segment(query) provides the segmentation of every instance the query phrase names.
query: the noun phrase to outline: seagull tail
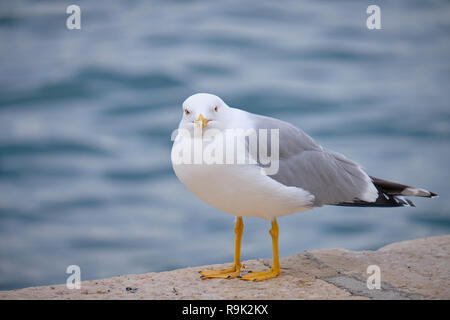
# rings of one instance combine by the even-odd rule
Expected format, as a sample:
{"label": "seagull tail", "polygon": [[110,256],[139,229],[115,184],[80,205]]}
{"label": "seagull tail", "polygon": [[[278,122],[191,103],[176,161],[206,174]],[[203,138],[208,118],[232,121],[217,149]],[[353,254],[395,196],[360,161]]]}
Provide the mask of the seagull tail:
{"label": "seagull tail", "polygon": [[352,202],[346,202],[337,204],[335,205],[342,206],[349,206],[372,207],[393,207],[406,206],[415,207],[414,203],[410,200],[403,197],[404,196],[411,196],[426,197],[430,198],[439,196],[437,194],[421,188],[417,188],[381,179],[374,177],[370,177],[373,183],[379,192],[379,196],[375,202],[367,202],[359,200],[356,200]]}

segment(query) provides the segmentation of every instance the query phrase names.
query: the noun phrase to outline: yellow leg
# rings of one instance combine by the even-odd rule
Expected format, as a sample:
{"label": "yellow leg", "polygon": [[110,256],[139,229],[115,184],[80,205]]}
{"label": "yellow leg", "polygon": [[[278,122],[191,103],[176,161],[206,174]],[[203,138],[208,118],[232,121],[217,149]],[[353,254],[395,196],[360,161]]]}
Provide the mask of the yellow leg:
{"label": "yellow leg", "polygon": [[242,217],[237,217],[235,226],[234,230],[236,235],[235,244],[234,262],[231,268],[226,269],[214,270],[210,270],[200,271],[201,277],[203,279],[213,278],[217,278],[230,279],[238,277],[240,274],[240,270],[242,266],[240,259],[241,242],[243,231],[243,221]]}
{"label": "yellow leg", "polygon": [[251,272],[241,277],[242,280],[253,281],[261,281],[269,279],[276,277],[281,273],[279,260],[278,241],[279,230],[278,225],[276,219],[272,219],[272,227],[269,232],[272,238],[273,252],[273,263],[271,269],[267,271],[261,272]]}

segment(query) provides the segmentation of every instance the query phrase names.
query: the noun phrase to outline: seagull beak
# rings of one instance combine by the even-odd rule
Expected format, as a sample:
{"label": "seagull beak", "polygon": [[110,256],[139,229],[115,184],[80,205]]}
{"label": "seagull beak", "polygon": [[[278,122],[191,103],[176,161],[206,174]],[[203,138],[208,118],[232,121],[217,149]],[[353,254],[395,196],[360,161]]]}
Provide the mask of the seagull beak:
{"label": "seagull beak", "polygon": [[198,118],[195,122],[195,124],[202,127],[203,130],[207,125],[210,120],[205,119],[201,113]]}

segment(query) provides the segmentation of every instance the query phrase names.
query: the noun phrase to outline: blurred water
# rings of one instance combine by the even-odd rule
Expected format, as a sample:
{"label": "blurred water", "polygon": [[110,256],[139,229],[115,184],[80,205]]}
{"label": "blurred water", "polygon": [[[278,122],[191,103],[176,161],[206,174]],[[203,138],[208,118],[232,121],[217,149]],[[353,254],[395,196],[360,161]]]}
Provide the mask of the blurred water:
{"label": "blurred water", "polygon": [[[0,289],[65,282],[67,265],[79,264],[84,279],[166,270],[182,267],[232,261],[234,218],[209,207],[189,193],[173,174],[169,159],[171,146],[170,135],[181,117],[181,102],[194,92],[210,92],[221,96],[229,105],[286,120],[305,130],[326,147],[342,153],[359,162],[373,175],[427,188],[441,195],[436,199],[416,199],[416,208],[371,209],[326,207],[280,219],[280,252],[283,257],[309,248],[340,247],[355,250],[376,248],[395,241],[450,233],[449,201],[450,81],[450,3],[446,1],[381,1],[382,30],[370,31],[365,25],[367,1],[136,1],[76,1],[82,11],[82,29],[70,31],[65,28],[65,9],[72,1],[28,1],[0,2]],[[267,221],[247,218],[243,243],[243,259],[272,256]]]}

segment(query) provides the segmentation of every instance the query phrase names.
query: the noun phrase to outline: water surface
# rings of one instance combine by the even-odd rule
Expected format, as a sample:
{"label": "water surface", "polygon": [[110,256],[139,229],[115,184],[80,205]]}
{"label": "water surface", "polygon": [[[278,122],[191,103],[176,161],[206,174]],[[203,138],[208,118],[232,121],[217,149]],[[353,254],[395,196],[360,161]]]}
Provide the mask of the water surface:
{"label": "water surface", "polygon": [[[408,1],[382,2],[382,30],[369,31],[365,25],[367,2],[363,1],[205,1],[78,1],[82,11],[82,29],[70,31],[65,26],[67,1],[28,1],[6,1],[0,4],[0,236],[0,290],[65,282],[67,265],[75,264],[81,266],[82,280],[232,261],[233,254],[233,217],[212,208],[197,199],[177,180],[170,165],[171,133],[178,125],[183,99],[196,92],[210,92],[219,95],[231,106],[289,121],[307,132],[325,147],[340,152],[361,163],[371,175],[429,189],[440,194],[438,199],[416,199],[416,208],[371,209],[326,207],[280,219],[280,255],[284,256],[311,249],[341,247],[353,250],[376,249],[391,242],[450,233],[449,203],[450,79],[450,3],[446,1]],[[268,221],[246,218],[243,241],[243,259],[272,256]]]}

